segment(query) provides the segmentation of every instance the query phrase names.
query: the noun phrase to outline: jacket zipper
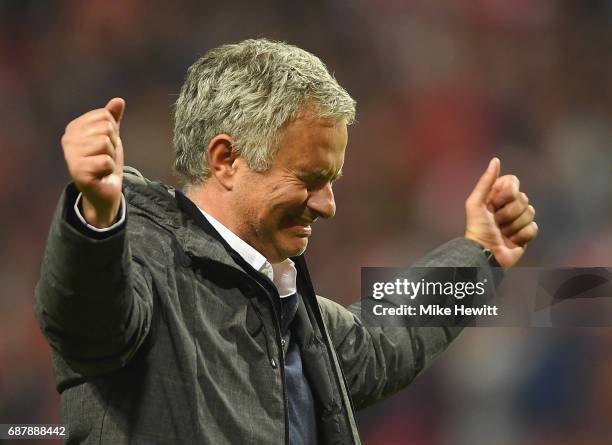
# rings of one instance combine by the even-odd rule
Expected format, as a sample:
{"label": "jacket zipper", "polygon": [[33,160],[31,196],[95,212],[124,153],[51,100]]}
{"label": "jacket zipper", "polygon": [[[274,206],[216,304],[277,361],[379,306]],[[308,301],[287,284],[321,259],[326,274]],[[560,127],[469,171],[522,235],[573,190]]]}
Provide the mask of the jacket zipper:
{"label": "jacket zipper", "polygon": [[[351,416],[356,423],[354,415],[355,411],[351,397],[349,387],[335,352],[335,349],[327,328],[324,322],[316,297],[308,271],[306,267],[301,267],[297,270],[302,272],[302,279],[307,290],[314,296],[313,313],[318,324],[319,324],[325,345],[328,358],[330,364],[334,375],[342,404],[344,408],[344,414],[352,439],[353,444],[359,443],[359,436],[357,431],[352,428]],[[343,386],[345,393],[347,394],[343,394]]]}
{"label": "jacket zipper", "polygon": [[[278,364],[281,375],[283,397],[285,424],[285,443],[289,445],[289,429],[288,406],[288,402],[285,372],[285,352],[284,348],[286,343],[282,336],[279,323],[279,316],[272,301],[270,301],[275,317],[273,321],[276,335],[277,344],[280,354],[281,363]],[[271,296],[261,283],[257,279],[253,279],[265,294],[269,300],[271,300]],[[262,318],[262,322],[265,332],[265,324]],[[270,359],[274,361],[274,358]]]}

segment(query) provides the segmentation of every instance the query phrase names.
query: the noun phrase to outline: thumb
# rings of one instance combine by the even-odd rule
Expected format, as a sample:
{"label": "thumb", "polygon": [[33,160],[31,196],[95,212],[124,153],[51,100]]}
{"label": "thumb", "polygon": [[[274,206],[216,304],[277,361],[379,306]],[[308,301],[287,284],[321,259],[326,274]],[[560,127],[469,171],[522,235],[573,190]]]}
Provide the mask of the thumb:
{"label": "thumb", "polygon": [[499,176],[500,172],[500,161],[497,157],[491,158],[491,160],[486,170],[478,181],[470,197],[474,202],[485,203],[491,189],[496,180]]}
{"label": "thumb", "polygon": [[106,104],[105,108],[110,111],[117,123],[119,125],[123,116],[126,104],[125,100],[121,98],[113,98]]}

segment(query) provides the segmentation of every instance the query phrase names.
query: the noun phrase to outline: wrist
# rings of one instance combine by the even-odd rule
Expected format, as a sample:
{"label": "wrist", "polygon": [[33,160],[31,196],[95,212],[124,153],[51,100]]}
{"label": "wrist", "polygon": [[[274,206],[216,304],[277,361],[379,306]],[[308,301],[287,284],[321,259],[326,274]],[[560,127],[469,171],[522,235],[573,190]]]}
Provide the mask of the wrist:
{"label": "wrist", "polygon": [[502,267],[496,258],[494,250],[488,247],[478,239],[472,236],[466,231],[464,238],[470,241],[479,246],[486,258],[488,263],[492,267],[498,267],[496,268]]}
{"label": "wrist", "polygon": [[88,224],[99,229],[104,229],[112,226],[118,220],[119,211],[121,200],[114,204],[108,209],[101,210],[96,208],[84,195],[81,201],[81,207],[83,217]]}

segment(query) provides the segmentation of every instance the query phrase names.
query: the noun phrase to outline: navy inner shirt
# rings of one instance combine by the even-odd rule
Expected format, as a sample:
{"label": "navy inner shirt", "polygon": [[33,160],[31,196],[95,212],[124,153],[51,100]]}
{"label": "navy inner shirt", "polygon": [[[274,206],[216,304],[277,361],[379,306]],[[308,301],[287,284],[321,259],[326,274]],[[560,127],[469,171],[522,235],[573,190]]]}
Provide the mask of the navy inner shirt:
{"label": "navy inner shirt", "polygon": [[289,436],[291,445],[315,445],[317,441],[317,434],[315,408],[313,395],[309,384],[305,376],[302,366],[302,360],[297,341],[291,341],[291,331],[290,327],[299,306],[299,297],[296,293],[281,299],[281,332],[284,343],[285,367],[285,376],[287,391],[289,415]]}

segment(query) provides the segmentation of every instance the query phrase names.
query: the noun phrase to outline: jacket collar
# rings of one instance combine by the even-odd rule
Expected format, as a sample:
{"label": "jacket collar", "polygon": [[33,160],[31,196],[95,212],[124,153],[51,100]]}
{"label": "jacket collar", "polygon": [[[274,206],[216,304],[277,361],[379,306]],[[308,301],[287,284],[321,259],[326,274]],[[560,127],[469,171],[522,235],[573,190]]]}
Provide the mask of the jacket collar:
{"label": "jacket collar", "polygon": [[[203,260],[211,260],[244,272],[244,264],[248,264],[240,256],[225,240],[203,215],[194,203],[190,200],[179,190],[161,183],[148,181],[139,183],[126,181],[124,190],[128,204],[136,211],[151,217],[164,228],[171,231],[184,252],[188,255]],[[305,278],[310,291],[312,287],[303,255],[291,258],[298,271],[298,276]]]}
{"label": "jacket collar", "polygon": [[206,219],[199,212],[196,206],[180,191],[158,182],[148,182],[146,185],[125,181],[124,191],[128,205],[134,211],[153,220],[164,229],[172,232],[177,242],[188,256],[204,260],[210,260],[243,271],[234,259],[232,253],[235,253]]}

